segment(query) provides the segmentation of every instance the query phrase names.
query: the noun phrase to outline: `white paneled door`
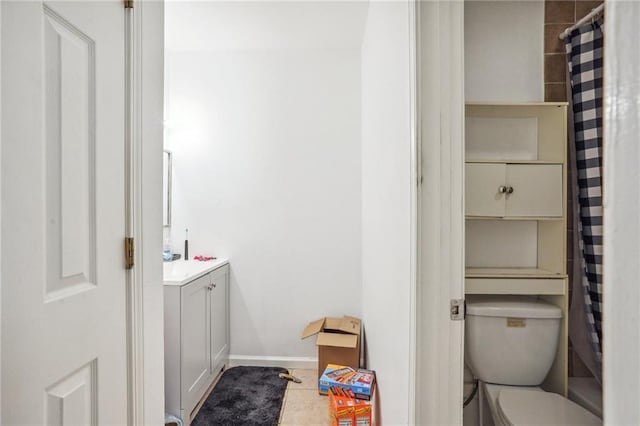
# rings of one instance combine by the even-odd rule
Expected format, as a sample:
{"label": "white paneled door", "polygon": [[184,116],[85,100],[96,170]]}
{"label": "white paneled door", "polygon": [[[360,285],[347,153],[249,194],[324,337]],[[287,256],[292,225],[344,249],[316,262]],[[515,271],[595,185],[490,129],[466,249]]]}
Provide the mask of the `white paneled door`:
{"label": "white paneled door", "polygon": [[60,425],[127,424],[126,279],[123,252],[125,232],[125,10],[121,0],[84,2],[30,1],[2,2],[2,391],[2,425]]}

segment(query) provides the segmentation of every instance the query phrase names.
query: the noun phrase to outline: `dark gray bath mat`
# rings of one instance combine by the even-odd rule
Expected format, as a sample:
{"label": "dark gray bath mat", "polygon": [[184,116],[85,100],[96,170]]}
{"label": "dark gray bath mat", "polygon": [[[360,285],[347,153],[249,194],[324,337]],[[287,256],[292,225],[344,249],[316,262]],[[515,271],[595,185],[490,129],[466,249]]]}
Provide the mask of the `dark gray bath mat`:
{"label": "dark gray bath mat", "polygon": [[226,370],[203,405],[192,423],[193,426],[262,425],[277,426],[288,381],[278,377],[278,373],[289,372],[285,369],[276,367],[245,367],[241,366]]}

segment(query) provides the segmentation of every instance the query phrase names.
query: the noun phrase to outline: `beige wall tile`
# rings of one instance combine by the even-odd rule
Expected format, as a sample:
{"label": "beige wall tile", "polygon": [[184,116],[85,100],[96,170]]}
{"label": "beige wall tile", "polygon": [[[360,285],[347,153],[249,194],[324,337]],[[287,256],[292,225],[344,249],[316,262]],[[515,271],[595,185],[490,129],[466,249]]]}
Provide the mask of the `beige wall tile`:
{"label": "beige wall tile", "polygon": [[565,51],[564,42],[559,39],[559,35],[570,25],[566,24],[545,24],[544,35],[544,53],[564,53]]}
{"label": "beige wall tile", "polygon": [[601,0],[595,0],[597,1],[589,0],[577,0],[575,8],[576,17],[576,21],[580,19],[590,13],[592,9],[596,8],[598,6],[604,2]]}
{"label": "beige wall tile", "polygon": [[545,3],[545,23],[573,23],[575,19],[575,0],[547,0]]}
{"label": "beige wall tile", "polygon": [[544,79],[545,83],[557,82],[564,83],[566,80],[566,72],[567,64],[566,55],[562,53],[558,54],[546,54],[544,64],[545,69],[544,72]]}
{"label": "beige wall tile", "polygon": [[566,87],[565,83],[545,83],[545,101],[552,102],[559,102],[566,101]]}

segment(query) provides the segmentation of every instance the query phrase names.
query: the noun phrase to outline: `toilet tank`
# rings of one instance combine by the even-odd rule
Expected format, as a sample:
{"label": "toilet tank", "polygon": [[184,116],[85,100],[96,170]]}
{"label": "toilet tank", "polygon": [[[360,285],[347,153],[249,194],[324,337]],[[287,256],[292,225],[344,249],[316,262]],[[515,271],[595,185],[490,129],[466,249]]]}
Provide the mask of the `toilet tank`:
{"label": "toilet tank", "polygon": [[496,298],[467,303],[465,326],[465,343],[466,361],[475,376],[479,379],[489,383],[519,386],[536,386],[542,383],[550,369],[554,360],[559,341],[562,312],[560,308],[542,301],[507,298]]}

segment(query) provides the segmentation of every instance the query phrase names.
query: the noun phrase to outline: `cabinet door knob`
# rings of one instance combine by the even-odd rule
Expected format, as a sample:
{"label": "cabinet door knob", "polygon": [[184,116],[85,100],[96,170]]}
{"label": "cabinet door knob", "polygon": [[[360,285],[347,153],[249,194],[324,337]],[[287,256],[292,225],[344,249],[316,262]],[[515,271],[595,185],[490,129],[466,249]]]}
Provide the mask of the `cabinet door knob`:
{"label": "cabinet door knob", "polygon": [[209,291],[212,291],[213,287],[214,287],[216,286],[212,284],[207,287]]}
{"label": "cabinet door knob", "polygon": [[500,187],[499,185],[498,191],[499,193],[503,193],[507,192],[507,187],[503,185],[501,185]]}
{"label": "cabinet door knob", "polygon": [[508,194],[512,194],[514,192],[514,188],[510,186],[509,185],[506,189],[506,193]]}
{"label": "cabinet door knob", "polygon": [[217,285],[215,282],[212,284],[213,288],[216,288],[217,286]]}

